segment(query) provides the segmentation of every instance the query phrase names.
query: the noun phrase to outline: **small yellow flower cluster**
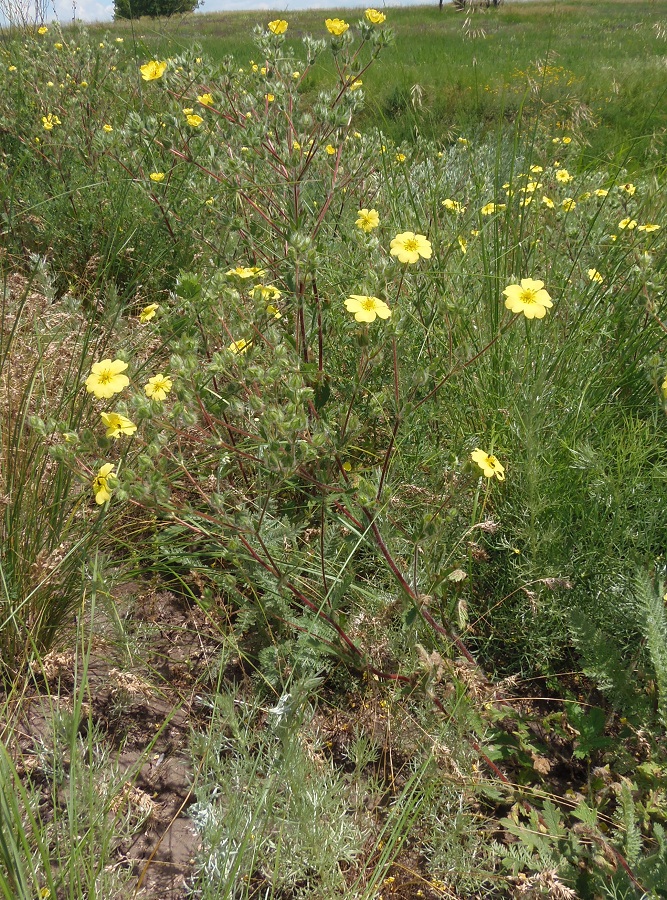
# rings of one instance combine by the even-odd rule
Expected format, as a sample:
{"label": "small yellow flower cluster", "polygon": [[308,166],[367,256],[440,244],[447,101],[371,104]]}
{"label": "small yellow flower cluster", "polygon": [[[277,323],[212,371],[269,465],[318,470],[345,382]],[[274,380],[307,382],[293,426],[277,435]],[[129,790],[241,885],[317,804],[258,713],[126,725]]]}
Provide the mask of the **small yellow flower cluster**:
{"label": "small yellow flower cluster", "polygon": [[61,121],[57,115],[49,113],[48,115],[42,117],[42,125],[45,130],[50,131],[57,125],[62,125]]}
{"label": "small yellow flower cluster", "polygon": [[[90,374],[85,382],[86,390],[98,399],[109,399],[115,394],[122,392],[130,383],[129,378],[124,374],[129,364],[119,359],[105,359],[92,365]],[[115,478],[115,463],[105,463],[98,471],[92,482],[92,487],[97,505],[102,505],[111,499]],[[106,428],[106,437],[116,439],[122,436],[133,436],[138,428],[129,418],[117,412],[101,411],[100,416],[103,424]],[[165,400],[173,385],[171,378],[160,373],[148,380],[144,387],[144,392],[149,399],[160,401]],[[143,309],[139,321],[149,321],[155,314],[158,304],[151,304]]]}

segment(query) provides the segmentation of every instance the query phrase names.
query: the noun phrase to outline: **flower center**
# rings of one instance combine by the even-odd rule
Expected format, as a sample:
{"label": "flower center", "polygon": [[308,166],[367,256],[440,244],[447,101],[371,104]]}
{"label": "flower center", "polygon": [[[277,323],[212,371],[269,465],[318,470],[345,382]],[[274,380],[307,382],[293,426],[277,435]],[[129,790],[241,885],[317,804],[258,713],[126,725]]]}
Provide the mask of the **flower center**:
{"label": "flower center", "polygon": [[404,249],[409,252],[413,252],[418,251],[418,242],[414,239],[407,239],[404,244]]}
{"label": "flower center", "polygon": [[523,303],[528,304],[532,304],[536,303],[536,296],[537,292],[532,289],[523,289],[520,298]]}
{"label": "flower center", "polygon": [[375,298],[371,297],[365,297],[361,304],[364,310],[371,312],[375,310]]}
{"label": "flower center", "polygon": [[489,455],[486,460],[488,467],[494,469],[498,466],[498,461],[496,457],[492,455]]}
{"label": "flower center", "polygon": [[98,376],[98,380],[100,384],[107,384],[111,382],[113,375],[109,370],[105,370]]}

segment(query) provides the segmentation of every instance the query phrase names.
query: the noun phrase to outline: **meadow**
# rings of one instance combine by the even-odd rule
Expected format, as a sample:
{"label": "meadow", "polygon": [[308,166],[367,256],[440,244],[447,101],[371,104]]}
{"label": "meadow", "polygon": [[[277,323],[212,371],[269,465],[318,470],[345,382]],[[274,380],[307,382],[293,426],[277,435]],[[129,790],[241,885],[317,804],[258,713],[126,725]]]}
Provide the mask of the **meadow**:
{"label": "meadow", "polygon": [[462,12],[426,8],[217,15],[4,33],[0,48],[0,275],[0,893],[5,900],[116,898],[239,900],[473,898],[658,898],[667,896],[667,584],[667,219],[667,2],[528,3]]}

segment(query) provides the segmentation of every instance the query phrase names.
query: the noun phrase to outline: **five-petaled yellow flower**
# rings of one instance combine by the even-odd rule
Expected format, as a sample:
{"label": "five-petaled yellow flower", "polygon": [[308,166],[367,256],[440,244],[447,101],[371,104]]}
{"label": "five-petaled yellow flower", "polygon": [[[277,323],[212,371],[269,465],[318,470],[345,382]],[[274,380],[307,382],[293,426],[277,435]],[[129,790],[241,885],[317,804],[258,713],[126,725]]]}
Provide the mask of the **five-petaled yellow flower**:
{"label": "five-petaled yellow flower", "polygon": [[43,35],[47,33],[48,31],[48,27],[43,25],[38,28],[38,34]]}
{"label": "five-petaled yellow flower", "polygon": [[113,127],[109,124],[107,123],[102,126],[103,131],[107,133],[111,133],[113,131]]}
{"label": "five-petaled yellow flower", "polygon": [[122,435],[131,436],[137,431],[137,426],[124,416],[117,413],[112,413],[102,412],[101,417],[103,424],[107,427],[106,437],[113,438],[117,438]]}
{"label": "five-petaled yellow flower", "polygon": [[337,18],[327,18],[325,21],[326,29],[332,34],[336,36],[340,36],[348,30],[350,26],[344,20]]}
{"label": "five-petaled yellow flower", "polygon": [[161,78],[167,67],[167,61],[162,61],[150,60],[149,62],[139,67],[143,81],[149,81]]}
{"label": "five-petaled yellow flower", "polygon": [[115,476],[114,469],[116,464],[110,463],[105,463],[99,470],[92,482],[92,487],[97,504],[101,505],[108,501],[111,497],[112,491],[109,485],[110,478]]}
{"label": "five-petaled yellow flower", "polygon": [[554,201],[547,196],[545,194],[542,198],[542,202],[547,208],[554,209],[555,207]]}
{"label": "five-petaled yellow flower", "polygon": [[638,225],[637,230],[642,232],[651,233],[660,230],[661,226],[657,224],[646,224],[642,225]]}
{"label": "five-petaled yellow flower", "polygon": [[288,27],[288,23],[286,20],[278,19],[272,21],[268,23],[268,28],[272,33],[277,35],[281,35],[285,33]]}
{"label": "five-petaled yellow flower", "polygon": [[52,130],[55,125],[62,125],[61,121],[57,115],[49,113],[47,116],[42,116],[42,122],[44,129],[49,131]]}
{"label": "five-petaled yellow flower", "polygon": [[635,185],[632,183],[626,183],[622,185],[619,188],[630,196],[634,196],[636,189]]}
{"label": "five-petaled yellow flower", "polygon": [[161,172],[154,172],[149,175],[150,180],[156,183],[161,183],[165,178],[165,173]]}
{"label": "five-petaled yellow flower", "polygon": [[87,393],[92,393],[99,399],[107,399],[123,390],[129,383],[129,378],[123,372],[128,368],[128,364],[119,359],[113,360],[105,359],[92,365],[91,373],[85,381]]}
{"label": "five-petaled yellow flower", "polygon": [[545,316],[547,308],[551,308],[553,304],[548,292],[544,288],[544,283],[540,280],[528,278],[521,280],[520,285],[509,285],[503,292],[506,298],[505,306],[516,314],[523,313],[527,319],[540,318]]}
{"label": "five-petaled yellow flower", "polygon": [[197,96],[197,101],[204,106],[208,106],[213,104],[214,100],[213,95],[209,93],[205,93]]}
{"label": "five-petaled yellow flower", "polygon": [[363,208],[358,211],[358,217],[355,223],[357,227],[367,233],[371,232],[375,228],[379,227],[379,215],[376,209],[371,209]]}
{"label": "five-petaled yellow flower", "polygon": [[167,395],[171,391],[173,384],[171,378],[160,373],[155,376],[151,377],[144,387],[145,394],[152,400],[161,401],[165,400]]}
{"label": "five-petaled yellow flower", "polygon": [[569,174],[569,172],[565,169],[560,169],[556,173],[556,178],[559,182],[564,183],[569,183],[573,180],[573,176]]}
{"label": "five-petaled yellow flower", "polygon": [[199,127],[204,121],[202,117],[196,114],[188,114],[186,117],[187,124],[193,127]]}
{"label": "five-petaled yellow flower", "polygon": [[567,212],[574,210],[576,207],[576,203],[573,198],[564,198],[561,204],[564,210]]}
{"label": "five-petaled yellow flower", "polygon": [[361,295],[351,295],[344,303],[347,310],[354,314],[355,320],[359,322],[369,323],[374,321],[378,317],[382,319],[388,319],[391,315],[391,311],[385,302],[378,298],[373,296]]}
{"label": "five-petaled yellow flower", "polygon": [[243,279],[265,276],[265,270],[255,266],[249,267],[238,266],[235,268],[227,271],[225,275],[232,276],[236,276]]}
{"label": "five-petaled yellow flower", "polygon": [[237,355],[245,353],[251,345],[252,341],[248,341],[244,339],[232,342],[227,349],[233,354]]}
{"label": "five-petaled yellow flower", "polygon": [[370,8],[365,10],[365,16],[368,21],[372,24],[382,24],[386,19],[386,15],[374,8]]}
{"label": "five-petaled yellow flower", "polygon": [[391,242],[390,249],[391,254],[397,257],[400,262],[410,264],[416,263],[420,257],[427,259],[431,258],[432,252],[431,244],[425,236],[411,232],[399,233]]}
{"label": "five-petaled yellow flower", "polygon": [[141,324],[146,324],[155,317],[156,312],[160,307],[158,303],[153,303],[144,307],[140,312],[139,316],[139,320]]}
{"label": "five-petaled yellow flower", "polygon": [[604,281],[604,278],[600,272],[594,268],[591,268],[586,271],[590,280],[596,283],[600,283]]}
{"label": "five-petaled yellow flower", "polygon": [[330,155],[335,155],[337,151],[336,152],[336,148],[332,145],[328,144],[325,149],[327,154]]}
{"label": "five-petaled yellow flower", "polygon": [[626,217],[619,222],[618,227],[623,230],[627,229],[628,230],[633,230],[637,225],[637,220]]}
{"label": "five-petaled yellow flower", "polygon": [[609,192],[608,189],[595,189],[593,192],[595,196],[603,198],[607,196]]}
{"label": "five-petaled yellow flower", "polygon": [[454,212],[458,214],[462,213],[466,211],[466,207],[459,202],[452,199],[448,198],[442,201],[442,205],[448,210]]}
{"label": "five-petaled yellow flower", "polygon": [[505,470],[503,466],[494,455],[490,455],[477,447],[471,454],[471,458],[482,470],[484,476],[490,479],[495,476],[500,481],[505,481]]}

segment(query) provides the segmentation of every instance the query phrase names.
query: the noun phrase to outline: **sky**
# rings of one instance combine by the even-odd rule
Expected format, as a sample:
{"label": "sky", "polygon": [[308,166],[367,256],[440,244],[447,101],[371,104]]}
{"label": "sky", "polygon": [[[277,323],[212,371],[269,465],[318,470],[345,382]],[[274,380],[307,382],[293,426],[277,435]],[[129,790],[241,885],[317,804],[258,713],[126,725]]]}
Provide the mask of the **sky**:
{"label": "sky", "polygon": [[[241,10],[269,10],[286,11],[298,9],[319,8],[350,7],[364,8],[369,4],[361,0],[207,0],[199,9],[203,12],[211,12]],[[113,17],[113,1],[99,0],[53,0],[49,18],[59,20],[64,23],[71,22],[73,15],[73,3],[76,2],[76,17],[84,22],[99,21],[110,21]],[[391,0],[391,5],[422,5],[429,0]],[[385,5],[375,0],[377,6]]]}

